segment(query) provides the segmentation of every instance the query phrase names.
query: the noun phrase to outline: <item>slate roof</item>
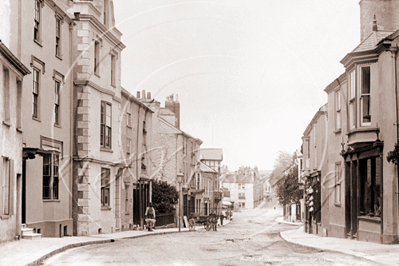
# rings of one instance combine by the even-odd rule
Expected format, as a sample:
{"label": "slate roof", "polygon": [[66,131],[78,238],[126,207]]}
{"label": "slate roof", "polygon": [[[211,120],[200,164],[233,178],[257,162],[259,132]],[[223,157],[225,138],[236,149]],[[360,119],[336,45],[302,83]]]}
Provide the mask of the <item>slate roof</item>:
{"label": "slate roof", "polygon": [[223,159],[223,150],[220,148],[209,148],[205,149],[200,149],[200,160],[217,160],[222,161]]}
{"label": "slate roof", "polygon": [[352,52],[352,53],[373,50],[377,45],[380,41],[388,36],[394,32],[390,31],[376,31],[378,32],[373,32],[358,45]]}

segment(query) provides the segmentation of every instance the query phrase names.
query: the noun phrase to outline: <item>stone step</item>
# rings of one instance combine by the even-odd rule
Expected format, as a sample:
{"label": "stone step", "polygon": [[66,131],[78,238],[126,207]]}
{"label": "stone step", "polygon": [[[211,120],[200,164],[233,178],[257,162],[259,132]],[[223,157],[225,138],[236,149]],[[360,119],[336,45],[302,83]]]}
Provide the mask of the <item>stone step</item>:
{"label": "stone step", "polygon": [[23,235],[31,233],[33,233],[33,228],[31,228],[23,227],[22,229],[21,227],[22,235]]}
{"label": "stone step", "polygon": [[33,240],[35,239],[39,239],[41,238],[41,234],[33,233],[23,233],[22,238],[25,239],[29,239]]}

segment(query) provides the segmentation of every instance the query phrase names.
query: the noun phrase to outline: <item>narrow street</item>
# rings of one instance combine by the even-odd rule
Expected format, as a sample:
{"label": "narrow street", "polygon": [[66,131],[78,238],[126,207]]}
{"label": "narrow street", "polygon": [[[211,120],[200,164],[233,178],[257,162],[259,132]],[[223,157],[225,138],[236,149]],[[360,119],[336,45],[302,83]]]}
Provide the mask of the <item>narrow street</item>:
{"label": "narrow street", "polygon": [[377,265],[373,262],[348,255],[303,247],[286,242],[279,236],[279,232],[296,228],[297,226],[278,224],[275,220],[283,212],[276,202],[269,202],[260,208],[252,210],[244,210],[234,214],[234,221],[225,227],[219,227],[217,232],[206,231],[202,228],[194,232],[148,237],[126,240],[117,240],[113,243],[97,245],[93,245],[72,249],[45,260],[42,265],[171,265]]}

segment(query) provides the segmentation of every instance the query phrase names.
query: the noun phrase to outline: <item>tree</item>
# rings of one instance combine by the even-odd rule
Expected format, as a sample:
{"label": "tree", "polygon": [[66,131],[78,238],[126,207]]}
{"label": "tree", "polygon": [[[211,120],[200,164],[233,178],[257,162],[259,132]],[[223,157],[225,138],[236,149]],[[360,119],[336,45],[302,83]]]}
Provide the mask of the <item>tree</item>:
{"label": "tree", "polygon": [[177,204],[178,196],[178,192],[174,186],[168,184],[167,182],[154,180],[152,183],[152,202],[156,211],[159,213],[171,213],[174,209],[174,205]]}
{"label": "tree", "polygon": [[294,163],[291,168],[283,176],[277,183],[277,196],[279,197],[279,201],[281,205],[288,205],[294,203],[298,203],[301,198],[303,197],[302,193],[299,189],[298,176],[298,166]]}
{"label": "tree", "polygon": [[271,186],[275,186],[279,182],[279,178],[281,178],[284,172],[284,170],[288,168],[293,162],[293,156],[288,153],[289,152],[283,151],[279,151],[276,160],[275,160],[273,172],[270,175],[270,181]]}

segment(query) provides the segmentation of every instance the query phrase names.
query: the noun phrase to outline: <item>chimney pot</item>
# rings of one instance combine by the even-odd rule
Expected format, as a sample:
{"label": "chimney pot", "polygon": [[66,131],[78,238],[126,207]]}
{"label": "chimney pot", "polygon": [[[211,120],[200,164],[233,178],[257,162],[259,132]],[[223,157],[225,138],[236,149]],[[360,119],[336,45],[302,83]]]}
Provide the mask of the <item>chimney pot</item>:
{"label": "chimney pot", "polygon": [[147,92],[147,99],[151,99],[151,92]]}
{"label": "chimney pot", "polygon": [[140,91],[137,91],[137,98],[140,99]]}
{"label": "chimney pot", "polygon": [[373,26],[372,27],[372,31],[378,31],[377,20],[376,19],[376,15],[374,15]]}
{"label": "chimney pot", "polygon": [[142,90],[142,96],[144,100],[145,98],[145,90]]}

